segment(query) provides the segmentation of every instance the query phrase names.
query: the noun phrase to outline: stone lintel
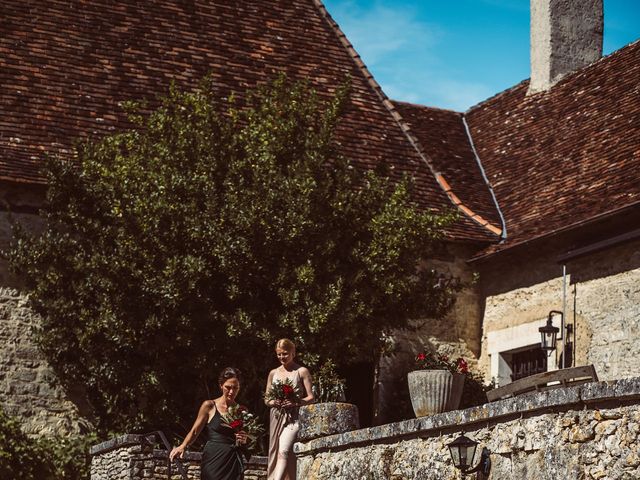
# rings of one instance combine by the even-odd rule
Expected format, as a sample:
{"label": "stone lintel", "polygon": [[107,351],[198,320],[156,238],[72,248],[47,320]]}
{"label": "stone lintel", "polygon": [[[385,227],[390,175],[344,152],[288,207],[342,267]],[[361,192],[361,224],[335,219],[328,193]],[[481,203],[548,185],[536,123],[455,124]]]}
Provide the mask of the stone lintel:
{"label": "stone lintel", "polygon": [[356,446],[368,444],[396,443],[399,439],[406,439],[437,436],[446,431],[461,431],[474,424],[485,422],[493,423],[523,416],[537,415],[560,410],[568,410],[576,407],[580,408],[587,404],[617,400],[622,403],[637,401],[640,397],[640,376],[614,381],[588,383],[574,387],[558,388],[541,392],[525,394],[475,407],[438,414],[319,438],[308,442],[295,444],[294,451],[298,456],[304,456],[327,450],[342,450]]}

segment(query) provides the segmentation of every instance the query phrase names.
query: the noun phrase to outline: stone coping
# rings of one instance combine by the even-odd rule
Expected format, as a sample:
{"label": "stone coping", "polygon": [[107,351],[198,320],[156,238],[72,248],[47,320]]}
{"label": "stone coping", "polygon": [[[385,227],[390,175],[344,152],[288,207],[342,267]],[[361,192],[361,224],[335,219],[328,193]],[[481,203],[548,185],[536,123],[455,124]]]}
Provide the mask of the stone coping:
{"label": "stone coping", "polygon": [[[155,433],[146,435],[140,434],[125,434],[95,445],[91,446],[89,453],[93,456],[104,454],[111,451],[136,445],[147,445],[155,443],[155,441],[149,441],[150,437],[155,437]],[[197,451],[186,451],[183,457],[183,460],[201,462],[202,453]],[[258,456],[252,455],[246,465],[267,465],[268,460],[266,456]],[[162,449],[154,449],[152,455],[155,458],[167,458],[167,451]]]}
{"label": "stone coping", "polygon": [[401,439],[435,436],[444,431],[463,430],[464,426],[485,422],[506,421],[510,417],[514,418],[531,414],[542,414],[548,411],[567,409],[571,407],[616,400],[622,403],[640,400],[640,376],[621,380],[587,383],[577,386],[552,389],[541,392],[534,392],[485,404],[480,406],[402,421],[328,436],[295,444],[294,452],[301,456],[319,451],[334,450],[341,450],[356,446],[377,443],[393,443]]}
{"label": "stone coping", "polygon": [[91,446],[89,453],[92,456],[106,453],[113,450],[130,446],[149,443],[147,440],[145,435],[139,434],[126,434],[110,439],[104,442]]}

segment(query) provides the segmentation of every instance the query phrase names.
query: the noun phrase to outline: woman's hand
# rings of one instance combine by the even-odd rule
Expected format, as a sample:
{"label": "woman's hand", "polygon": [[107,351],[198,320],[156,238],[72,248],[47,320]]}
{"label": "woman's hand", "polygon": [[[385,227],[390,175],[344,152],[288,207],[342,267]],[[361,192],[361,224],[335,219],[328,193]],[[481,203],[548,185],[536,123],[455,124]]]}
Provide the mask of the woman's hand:
{"label": "woman's hand", "polygon": [[281,401],[281,407],[284,408],[292,408],[297,406],[298,405],[290,400],[286,399],[286,400]]}
{"label": "woman's hand", "polygon": [[170,461],[173,461],[174,457],[183,458],[184,453],[185,451],[185,447],[181,445],[180,446],[173,448],[170,453],[169,456]]}
{"label": "woman's hand", "polygon": [[235,433],[236,442],[237,444],[241,444],[243,445],[247,443],[248,439],[248,435],[245,431],[241,431],[237,433]]}

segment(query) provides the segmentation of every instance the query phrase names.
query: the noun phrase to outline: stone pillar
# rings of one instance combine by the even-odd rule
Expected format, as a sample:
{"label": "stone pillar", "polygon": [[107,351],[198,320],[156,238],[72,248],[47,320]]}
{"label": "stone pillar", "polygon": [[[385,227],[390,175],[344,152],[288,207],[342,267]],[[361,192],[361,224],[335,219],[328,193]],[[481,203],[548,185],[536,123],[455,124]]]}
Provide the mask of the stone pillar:
{"label": "stone pillar", "polygon": [[601,57],[603,37],[603,0],[531,0],[531,27],[530,31],[531,53],[531,80],[528,94],[546,91],[567,74],[589,65]]}

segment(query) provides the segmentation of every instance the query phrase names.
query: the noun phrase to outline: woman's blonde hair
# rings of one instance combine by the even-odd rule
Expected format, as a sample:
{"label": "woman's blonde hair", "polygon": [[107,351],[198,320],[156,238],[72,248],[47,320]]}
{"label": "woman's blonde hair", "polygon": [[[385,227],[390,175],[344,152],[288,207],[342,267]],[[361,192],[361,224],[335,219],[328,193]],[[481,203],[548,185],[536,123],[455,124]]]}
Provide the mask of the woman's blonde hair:
{"label": "woman's blonde hair", "polygon": [[295,352],[296,348],[294,342],[287,338],[283,338],[279,339],[276,343],[275,348],[276,349],[280,348],[287,351]]}

